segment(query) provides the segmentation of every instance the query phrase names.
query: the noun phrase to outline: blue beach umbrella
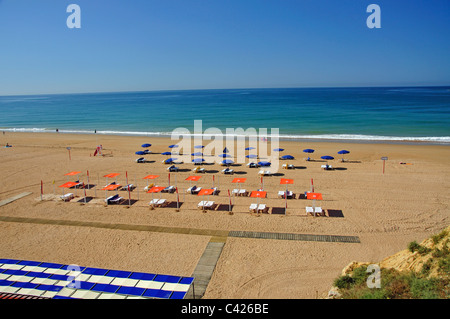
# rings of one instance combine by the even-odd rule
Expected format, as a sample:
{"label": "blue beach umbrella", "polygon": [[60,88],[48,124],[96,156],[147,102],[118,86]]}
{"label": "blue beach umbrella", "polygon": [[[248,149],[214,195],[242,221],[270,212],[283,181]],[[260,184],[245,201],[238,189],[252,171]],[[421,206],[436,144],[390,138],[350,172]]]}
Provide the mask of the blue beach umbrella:
{"label": "blue beach umbrella", "polygon": [[224,158],[227,158],[232,157],[230,155],[226,154],[221,154],[217,156]]}
{"label": "blue beach umbrella", "polygon": [[332,160],[335,158],[331,156],[322,156],[321,158],[325,160]]}
{"label": "blue beach umbrella", "polygon": [[134,153],[137,155],[143,155],[147,154],[143,151],[138,151]]}
{"label": "blue beach umbrella", "polygon": [[173,153],[169,152],[164,152],[160,154],[164,155],[170,155]]}
{"label": "blue beach umbrella", "polygon": [[223,150],[223,153],[229,153],[229,151],[226,146]]}
{"label": "blue beach umbrella", "polygon": [[224,160],[220,163],[226,165],[230,165],[234,163],[232,160],[227,159],[225,160]]}
{"label": "blue beach umbrella", "polygon": [[199,149],[200,148],[204,148],[204,146],[202,145],[197,145],[193,147]]}
{"label": "blue beach umbrella", "polygon": [[281,157],[281,159],[288,160],[292,160],[295,158],[293,156],[289,155],[285,155]]}
{"label": "blue beach umbrella", "polygon": [[259,162],[257,163],[261,166],[270,166],[271,164],[272,163],[265,161],[261,161],[263,162]]}
{"label": "blue beach umbrella", "polygon": [[170,145],[167,147],[172,148],[177,148],[180,146],[176,145]]}
{"label": "blue beach umbrella", "polygon": [[257,158],[257,155],[253,154],[249,154],[251,155],[248,155],[245,157],[250,158]]}
{"label": "blue beach umbrella", "polygon": [[176,158],[169,158],[165,160],[164,163],[169,164],[167,163],[172,163],[174,161],[178,159]]}
{"label": "blue beach umbrella", "polygon": [[202,159],[204,158],[196,158],[192,159],[192,162],[195,163],[201,163],[206,160]]}
{"label": "blue beach umbrella", "polygon": [[284,151],[284,149],[280,148],[276,148],[272,150],[279,152]]}
{"label": "blue beach umbrella", "polygon": [[149,147],[153,144],[147,144],[149,143],[145,144],[140,145],[145,148],[148,147]]}
{"label": "blue beach umbrella", "polygon": [[[304,149],[303,152],[308,153],[314,153],[314,149]],[[311,160],[310,159],[309,155],[307,161]]]}
{"label": "blue beach umbrella", "polygon": [[[337,153],[339,154],[343,154],[341,155],[346,154],[351,153],[347,150],[342,150]],[[342,158],[342,162],[344,162],[344,158]]]}
{"label": "blue beach umbrella", "polygon": [[248,147],[244,150],[252,150],[256,148],[253,147]]}
{"label": "blue beach umbrella", "polygon": [[197,153],[192,153],[191,156],[203,156],[203,153],[199,152],[195,152]]}

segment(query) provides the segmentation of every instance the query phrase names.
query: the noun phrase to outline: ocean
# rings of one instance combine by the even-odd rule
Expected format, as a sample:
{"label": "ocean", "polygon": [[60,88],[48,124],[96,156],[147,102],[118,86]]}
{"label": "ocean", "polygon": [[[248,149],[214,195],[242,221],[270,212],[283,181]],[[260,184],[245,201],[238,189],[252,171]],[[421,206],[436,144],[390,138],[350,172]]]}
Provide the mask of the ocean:
{"label": "ocean", "polygon": [[202,120],[202,129],[217,128],[225,133],[227,128],[247,130],[253,128],[258,132],[262,129],[267,129],[269,135],[272,128],[279,128],[280,139],[312,139],[327,140],[412,142],[450,144],[450,87],[378,87],[374,88],[294,88],[199,90],[104,93],[9,96],[0,96],[0,130],[28,132],[53,132],[57,129],[62,133],[87,133],[152,136],[169,136],[175,128],[185,128],[194,134],[194,120]]}

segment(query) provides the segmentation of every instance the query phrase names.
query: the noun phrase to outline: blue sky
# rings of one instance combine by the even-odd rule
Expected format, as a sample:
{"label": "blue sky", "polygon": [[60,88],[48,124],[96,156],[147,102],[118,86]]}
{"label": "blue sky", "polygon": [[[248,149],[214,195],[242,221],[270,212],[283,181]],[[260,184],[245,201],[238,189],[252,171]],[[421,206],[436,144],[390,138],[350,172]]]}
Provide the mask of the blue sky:
{"label": "blue sky", "polygon": [[[371,86],[450,85],[450,18],[450,0],[369,0],[157,0],[107,0],[0,0],[0,95],[127,91],[229,88]],[[70,29],[66,26],[67,6],[73,2],[81,7],[81,29]],[[366,7],[373,2],[381,7],[381,29],[368,29]]]}

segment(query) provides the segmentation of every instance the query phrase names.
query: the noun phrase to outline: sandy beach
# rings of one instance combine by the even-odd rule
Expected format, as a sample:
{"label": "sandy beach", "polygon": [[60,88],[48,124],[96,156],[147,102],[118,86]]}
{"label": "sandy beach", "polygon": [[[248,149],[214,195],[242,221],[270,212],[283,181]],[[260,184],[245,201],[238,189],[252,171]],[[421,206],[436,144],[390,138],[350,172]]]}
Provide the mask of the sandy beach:
{"label": "sandy beach", "polygon": [[[28,133],[8,132],[0,136],[0,202],[26,191],[32,194],[0,207],[0,218],[12,217],[53,221],[48,223],[0,221],[0,256],[4,258],[27,259],[123,270],[153,272],[171,275],[191,276],[211,236],[160,231],[127,230],[115,225],[135,225],[225,231],[245,231],[348,236],[358,236],[361,243],[341,243],[228,237],[206,292],[203,298],[321,298],[326,296],[334,280],[351,260],[376,262],[403,249],[413,240],[420,241],[448,226],[450,222],[450,147],[437,145],[412,145],[402,144],[280,141],[279,146],[285,149],[282,154],[294,155],[294,160],[279,162],[294,165],[295,169],[279,169],[277,175],[263,178],[267,198],[259,199],[269,207],[269,213],[258,216],[249,213],[248,207],[257,200],[249,197],[233,197],[233,215],[228,212],[228,191],[239,187],[230,182],[237,177],[247,178],[240,187],[251,191],[260,188],[259,169],[240,164],[232,167],[236,175],[224,175],[219,172],[224,168],[218,164],[204,165],[206,174],[191,173],[192,163],[177,165],[182,171],[170,174],[170,183],[179,188],[180,211],[176,211],[176,194],[155,194],[173,203],[168,207],[150,209],[148,204],[153,197],[142,189],[148,184],[144,177],[150,174],[160,175],[153,183],[168,187],[167,165],[160,162],[168,157],[159,153],[169,151],[167,146],[177,142],[167,138],[86,134]],[[309,199],[287,199],[287,209],[284,215],[285,200],[277,197],[278,191],[286,189],[280,183],[280,177],[295,180],[288,188],[297,195],[311,190],[311,178],[316,192],[321,192],[324,200],[316,202],[326,211],[325,216],[306,216],[305,207],[313,204]],[[132,205],[128,207],[128,191],[118,191],[127,201],[122,205],[104,205],[105,193],[101,189],[107,181],[103,176],[109,173],[120,173],[116,181],[124,186],[127,180],[138,187],[131,193]],[[184,179],[192,175],[202,176],[196,185],[209,189],[213,184],[221,190],[219,196],[209,196],[220,206],[204,213],[196,207],[203,198],[184,192],[191,184]],[[62,202],[58,197],[65,191],[57,186],[75,179],[63,175],[72,171],[82,171],[78,178],[87,183],[87,170],[95,187],[86,191],[88,197],[95,197],[84,205],[84,190],[69,190],[78,196],[69,202]],[[142,143],[151,143],[152,154],[145,156],[147,163],[135,163]],[[331,171],[321,170],[321,155],[330,155],[336,158],[329,162],[335,169]],[[76,221],[109,224],[106,228],[77,226]],[[98,143],[103,145],[104,157],[92,156]],[[311,162],[306,160],[305,147],[315,149]],[[337,152],[342,149],[350,150],[342,163]],[[40,200],[41,179],[43,183],[44,201]],[[388,156],[384,175],[382,156]],[[58,224],[58,221],[71,221],[74,225]],[[6,142],[14,147],[5,148]]]}

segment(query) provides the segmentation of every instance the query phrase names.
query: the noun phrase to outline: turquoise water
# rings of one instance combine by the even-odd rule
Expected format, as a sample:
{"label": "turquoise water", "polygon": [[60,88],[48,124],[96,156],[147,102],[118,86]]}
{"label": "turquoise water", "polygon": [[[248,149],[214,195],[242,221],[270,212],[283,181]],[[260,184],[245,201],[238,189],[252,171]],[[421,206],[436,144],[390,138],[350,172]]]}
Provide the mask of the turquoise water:
{"label": "turquoise water", "polygon": [[138,92],[16,96],[0,96],[0,128],[9,131],[34,131],[38,132],[53,131],[58,128],[60,132],[83,133],[114,134],[145,135],[169,135],[174,129],[182,127],[194,132],[194,120],[202,120],[203,130],[214,126],[224,132],[226,128],[263,129],[279,128],[280,138],[315,138],[319,139],[424,141],[429,142],[450,143],[450,87],[420,87],[391,88],[317,88],[206,90]]}

